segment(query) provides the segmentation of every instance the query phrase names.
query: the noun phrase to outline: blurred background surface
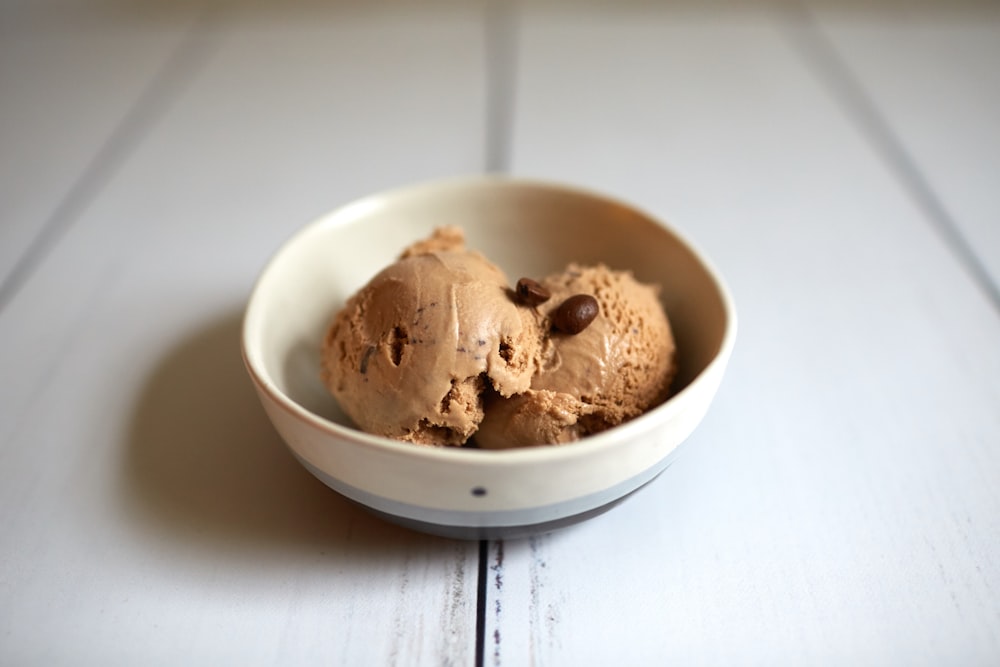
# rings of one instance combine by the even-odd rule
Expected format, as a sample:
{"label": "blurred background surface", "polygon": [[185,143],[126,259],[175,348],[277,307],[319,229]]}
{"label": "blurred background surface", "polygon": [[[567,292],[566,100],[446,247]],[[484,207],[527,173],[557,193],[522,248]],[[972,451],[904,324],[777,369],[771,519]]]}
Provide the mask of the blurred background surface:
{"label": "blurred background surface", "polygon": [[[1000,657],[1000,187],[1000,7],[994,2],[552,2],[0,2],[0,378],[0,662],[14,664],[163,663],[340,664],[996,664]],[[736,352],[716,403],[677,464],[620,508],[572,529],[515,542],[461,543],[426,537],[383,524],[336,496],[298,467],[266,422],[240,365],[239,326],[243,304],[260,269],[281,242],[310,220],[360,195],[411,182],[487,171],[584,185],[634,202],[678,226],[711,256],[732,287],[741,317]]]}

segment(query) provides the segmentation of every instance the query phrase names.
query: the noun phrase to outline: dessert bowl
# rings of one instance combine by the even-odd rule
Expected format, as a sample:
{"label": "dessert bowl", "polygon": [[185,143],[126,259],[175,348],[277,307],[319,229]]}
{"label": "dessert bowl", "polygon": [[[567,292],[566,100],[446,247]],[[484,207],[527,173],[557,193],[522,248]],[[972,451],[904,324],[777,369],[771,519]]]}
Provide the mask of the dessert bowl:
{"label": "dessert bowl", "polygon": [[[550,530],[604,512],[656,477],[672,462],[678,446],[691,434],[706,413],[720,383],[735,340],[736,312],[724,281],[701,253],[664,223],[630,205],[596,193],[560,185],[498,177],[475,177],[422,184],[370,196],[343,206],[302,229],[283,245],[263,270],[251,294],[244,319],[242,347],[244,363],[269,418],[294,455],[314,475],[336,491],[386,519],[425,532],[465,539],[512,537]],[[520,276],[545,276],[575,261],[631,270],[640,281],[661,285],[660,299],[669,316],[677,345],[678,370],[669,400],[634,420],[567,445],[530,447],[493,451],[468,448],[422,446],[364,433],[352,425],[320,380],[320,344],[334,314],[350,296],[410,244],[443,224],[463,227],[468,243],[502,268],[513,282]]]}

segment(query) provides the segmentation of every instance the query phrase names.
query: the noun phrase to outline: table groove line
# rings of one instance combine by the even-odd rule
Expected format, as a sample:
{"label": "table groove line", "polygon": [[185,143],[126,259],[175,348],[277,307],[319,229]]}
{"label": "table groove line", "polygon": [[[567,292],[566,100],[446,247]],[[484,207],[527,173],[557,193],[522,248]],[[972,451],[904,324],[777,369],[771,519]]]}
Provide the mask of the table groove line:
{"label": "table groove line", "polygon": [[485,636],[487,601],[488,560],[489,556],[489,540],[484,539],[479,541],[478,550],[478,561],[476,599],[475,640],[475,654],[474,663],[475,667],[483,667],[485,663]]}
{"label": "table groove line", "polygon": [[517,17],[511,4],[497,0],[490,0],[486,6],[484,23],[485,31],[485,171],[491,173],[506,173],[510,171],[516,81],[517,41]]}
{"label": "table groove line", "polygon": [[[518,24],[520,17],[515,4],[499,0],[487,0],[484,17],[485,101],[485,149],[484,172],[509,175],[512,162],[515,93],[517,84]],[[476,604],[474,666],[483,667],[486,663],[486,638],[489,595],[490,559],[491,546],[495,543],[502,555],[503,542],[484,539],[479,541]],[[492,646],[494,664],[498,662],[499,634],[494,635]]]}
{"label": "table groove line", "polygon": [[2,313],[91,204],[109,185],[118,171],[182,90],[206,64],[210,50],[206,26],[214,20],[214,13],[206,11],[195,23],[150,78],[132,104],[74,181],[9,271],[0,281],[0,313]]}
{"label": "table groove line", "polygon": [[1000,289],[950,212],[891,126],[859,78],[839,53],[809,9],[799,1],[785,8],[784,33],[793,49],[842,109],[848,119],[883,161],[951,253],[990,303],[996,313],[1000,315]]}

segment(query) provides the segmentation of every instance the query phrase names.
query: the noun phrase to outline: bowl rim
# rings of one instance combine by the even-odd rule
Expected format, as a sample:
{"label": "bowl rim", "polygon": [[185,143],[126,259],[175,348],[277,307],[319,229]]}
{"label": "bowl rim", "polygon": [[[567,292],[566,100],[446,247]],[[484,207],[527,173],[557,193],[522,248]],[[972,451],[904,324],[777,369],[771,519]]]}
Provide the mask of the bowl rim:
{"label": "bowl rim", "polygon": [[[641,207],[597,190],[550,180],[494,174],[487,174],[430,180],[374,192],[338,206],[296,230],[278,248],[264,265],[253,284],[244,314],[241,329],[241,355],[248,373],[256,386],[279,408],[311,426],[341,440],[393,454],[422,458],[439,463],[506,465],[512,466],[545,463],[588,456],[591,452],[611,447],[640,433],[647,432],[685,409],[699,385],[726,365],[734,347],[737,325],[737,313],[731,293],[722,275],[701,249],[677,229]],[[259,311],[263,308],[260,302],[261,287],[284,255],[293,247],[320,228],[350,224],[359,216],[388,199],[464,188],[489,188],[499,186],[538,189],[607,202],[631,212],[667,231],[689,251],[706,272],[718,292],[724,313],[724,330],[717,352],[685,387],[658,406],[635,418],[606,431],[589,436],[566,446],[541,445],[497,450],[419,445],[372,434],[331,421],[301,406],[277,386],[251,342]]]}

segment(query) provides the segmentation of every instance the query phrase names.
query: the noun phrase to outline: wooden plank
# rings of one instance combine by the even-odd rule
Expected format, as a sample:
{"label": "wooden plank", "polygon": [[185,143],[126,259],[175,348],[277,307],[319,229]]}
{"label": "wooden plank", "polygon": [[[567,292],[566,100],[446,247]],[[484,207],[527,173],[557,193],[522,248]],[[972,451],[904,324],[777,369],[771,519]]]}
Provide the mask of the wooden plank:
{"label": "wooden plank", "polygon": [[1000,172],[1000,127],[996,121],[1000,114],[1000,10],[994,5],[977,4],[961,10],[924,7],[887,8],[873,16],[824,6],[813,13],[836,53],[865,96],[871,100],[872,113],[890,128],[902,159],[907,160],[916,187],[927,189],[931,212],[957,228],[961,240],[979,260],[995,293],[1000,294],[1000,192],[996,185],[996,174]]}
{"label": "wooden plank", "polygon": [[706,14],[678,8],[638,7],[608,13],[530,9],[520,19],[512,165],[518,173],[583,183],[634,201],[674,222],[708,252],[731,283],[741,320],[736,350],[716,403],[675,464],[647,488],[617,509],[574,528],[529,540],[492,544],[485,654],[493,664],[830,664],[995,663],[1000,655],[1000,496],[998,489],[1000,322],[991,304],[860,129],[801,55],[802,27],[784,14],[751,13]]}
{"label": "wooden plank", "polygon": [[92,12],[67,12],[31,13],[28,7],[17,13],[7,7],[0,21],[0,219],[0,284],[20,277],[11,277],[20,261],[27,273],[51,237],[56,238],[86,206],[108,176],[103,166],[113,167],[137,124],[153,120],[142,116],[155,101],[156,90],[148,86],[171,65],[170,57],[198,15],[189,5],[153,23],[94,7]]}
{"label": "wooden plank", "polygon": [[297,228],[328,209],[363,193],[399,183],[483,168],[482,16],[475,10],[413,12],[339,7],[267,16],[251,13],[220,14],[193,39],[209,56],[162,111],[160,118],[0,314],[0,370],[6,379],[0,400],[0,526],[2,533],[0,662],[15,664],[223,662],[245,664],[469,664],[475,654],[477,546],[409,533],[371,518],[312,479],[291,458],[264,418],[239,361],[239,325],[243,304],[265,259]]}

